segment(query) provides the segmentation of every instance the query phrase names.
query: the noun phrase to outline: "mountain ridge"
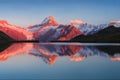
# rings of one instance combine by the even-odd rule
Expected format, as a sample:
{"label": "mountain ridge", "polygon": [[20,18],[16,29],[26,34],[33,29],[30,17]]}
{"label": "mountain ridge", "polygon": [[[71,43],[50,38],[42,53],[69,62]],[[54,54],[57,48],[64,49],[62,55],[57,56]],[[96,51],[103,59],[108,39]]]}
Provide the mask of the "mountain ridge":
{"label": "mountain ridge", "polygon": [[120,41],[120,28],[117,28],[113,26],[111,26],[98,32],[92,35],[86,35],[88,36],[82,35],[80,35],[70,40],[71,41],[76,42],[80,42],[78,41],[83,42],[106,42],[110,43],[108,42],[112,43],[110,42],[115,43],[119,43]]}
{"label": "mountain ridge", "polygon": [[[4,20],[0,20],[0,31],[4,33],[13,39],[17,41],[34,40],[36,40],[40,42],[44,42],[59,41],[74,41],[73,38],[75,38],[77,36],[82,36],[86,37],[87,36],[94,35],[99,32],[105,29],[107,29],[111,27],[112,26],[116,27],[114,28],[118,28],[120,27],[120,23],[119,19],[118,21],[111,21],[110,23],[106,24],[95,25],[89,24],[86,23],[81,20],[72,20],[69,25],[60,24],[55,20],[53,16],[48,16],[50,17],[47,17],[39,24],[31,26],[29,26],[25,28],[21,28],[21,27],[9,24],[8,22]],[[115,39],[118,35],[118,34],[114,34],[114,36],[116,35]],[[109,37],[107,34],[106,37]],[[108,34],[111,35],[111,34],[112,33]],[[103,33],[105,33],[104,31]]]}

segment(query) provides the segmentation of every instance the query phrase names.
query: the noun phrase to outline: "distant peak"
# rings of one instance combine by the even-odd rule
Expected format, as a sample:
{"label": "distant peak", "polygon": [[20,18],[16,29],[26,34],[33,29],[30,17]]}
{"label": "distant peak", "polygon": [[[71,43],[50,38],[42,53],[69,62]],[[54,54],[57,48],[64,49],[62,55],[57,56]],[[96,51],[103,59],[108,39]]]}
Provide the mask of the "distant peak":
{"label": "distant peak", "polygon": [[41,25],[42,24],[47,24],[58,25],[58,24],[55,20],[53,16],[50,16],[46,18],[42,21]]}
{"label": "distant peak", "polygon": [[82,25],[86,23],[81,20],[71,20],[70,24],[73,24]]}
{"label": "distant peak", "polygon": [[116,27],[120,27],[120,20],[112,20],[114,21],[110,21],[110,25],[112,25]]}
{"label": "distant peak", "polygon": [[54,18],[53,16],[49,16],[50,22],[52,24],[58,24]]}
{"label": "distant peak", "polygon": [[54,17],[53,16],[49,16],[50,20],[54,20]]}
{"label": "distant peak", "polygon": [[8,24],[9,23],[5,20],[0,20],[0,23],[4,24]]}
{"label": "distant peak", "polygon": [[119,23],[120,25],[120,20],[114,20],[109,22],[112,24]]}

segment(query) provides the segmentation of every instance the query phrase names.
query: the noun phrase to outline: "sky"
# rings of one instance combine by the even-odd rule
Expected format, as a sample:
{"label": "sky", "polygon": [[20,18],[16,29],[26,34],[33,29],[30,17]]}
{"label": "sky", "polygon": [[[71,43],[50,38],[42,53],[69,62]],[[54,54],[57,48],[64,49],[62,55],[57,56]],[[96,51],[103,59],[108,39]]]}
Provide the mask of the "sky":
{"label": "sky", "polygon": [[44,18],[52,15],[53,16],[54,16],[57,22],[63,24],[70,24],[68,23],[72,20],[82,20],[90,24],[96,24],[107,23],[112,20],[119,20],[120,18],[120,0],[0,0],[0,20],[6,20],[10,23],[16,25],[24,27],[36,24],[39,24]]}

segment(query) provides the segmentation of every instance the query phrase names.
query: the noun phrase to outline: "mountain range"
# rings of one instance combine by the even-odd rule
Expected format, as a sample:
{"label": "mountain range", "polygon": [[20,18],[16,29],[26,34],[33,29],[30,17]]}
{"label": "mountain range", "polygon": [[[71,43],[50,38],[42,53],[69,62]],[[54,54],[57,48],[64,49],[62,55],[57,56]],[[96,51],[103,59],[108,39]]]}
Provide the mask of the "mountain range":
{"label": "mountain range", "polygon": [[80,35],[70,40],[72,43],[72,41],[77,42],[95,42],[93,43],[97,42],[108,43],[119,43],[120,41],[120,27],[117,27],[111,26],[109,27],[104,29],[97,32],[97,33],[90,35]]}
{"label": "mountain range", "polygon": [[34,41],[44,42],[59,41],[57,42],[64,41],[81,42],[118,42],[120,41],[119,36],[120,38],[120,22],[119,20],[113,21],[109,22],[111,23],[106,24],[94,25],[86,23],[81,20],[72,20],[68,25],[60,24],[55,20],[53,16],[50,16],[46,18],[39,24],[38,24],[24,28],[14,25],[9,24],[8,22],[4,20],[0,20],[0,42],[13,41],[25,41],[29,40]]}

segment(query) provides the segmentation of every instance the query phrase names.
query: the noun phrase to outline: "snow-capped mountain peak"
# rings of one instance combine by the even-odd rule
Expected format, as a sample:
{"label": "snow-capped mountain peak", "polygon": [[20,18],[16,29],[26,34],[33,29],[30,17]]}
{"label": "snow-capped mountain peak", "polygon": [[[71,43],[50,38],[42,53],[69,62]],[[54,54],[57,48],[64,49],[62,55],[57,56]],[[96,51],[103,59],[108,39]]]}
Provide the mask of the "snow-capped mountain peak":
{"label": "snow-capped mountain peak", "polygon": [[81,20],[72,20],[71,19],[70,24],[72,24],[75,25],[73,24],[82,25],[86,23]]}
{"label": "snow-capped mountain peak", "polygon": [[0,24],[7,24],[9,23],[5,20],[0,20]]}
{"label": "snow-capped mountain peak", "polygon": [[110,25],[108,24],[102,24],[96,25],[85,23],[84,21],[80,20],[73,20],[69,23],[74,26],[78,29],[85,35],[90,35],[96,33],[101,30],[108,27]]}
{"label": "snow-capped mountain peak", "polygon": [[52,24],[53,25],[57,25],[58,24],[55,20],[53,16],[50,16],[46,18],[41,22],[41,25]]}
{"label": "snow-capped mountain peak", "polygon": [[50,16],[46,18],[39,24],[28,27],[28,30],[32,32],[41,31],[42,31],[50,27],[51,26],[59,26],[59,25],[55,20],[53,16]]}
{"label": "snow-capped mountain peak", "polygon": [[114,20],[110,22],[110,25],[112,25],[116,27],[120,27],[120,20]]}
{"label": "snow-capped mountain peak", "polygon": [[101,30],[108,27],[108,24],[93,25],[89,24],[86,23],[86,24],[81,25],[77,28],[82,32],[83,32],[84,35],[90,35],[96,33]]}
{"label": "snow-capped mountain peak", "polygon": [[12,25],[10,24],[5,20],[0,20],[0,26],[1,26],[5,27],[9,25],[10,26]]}

